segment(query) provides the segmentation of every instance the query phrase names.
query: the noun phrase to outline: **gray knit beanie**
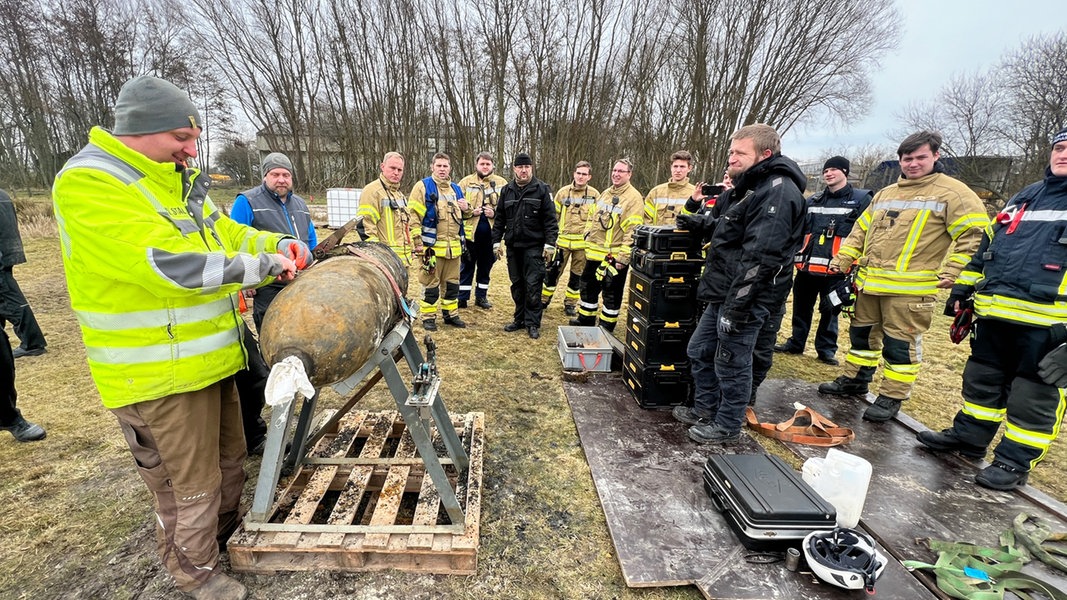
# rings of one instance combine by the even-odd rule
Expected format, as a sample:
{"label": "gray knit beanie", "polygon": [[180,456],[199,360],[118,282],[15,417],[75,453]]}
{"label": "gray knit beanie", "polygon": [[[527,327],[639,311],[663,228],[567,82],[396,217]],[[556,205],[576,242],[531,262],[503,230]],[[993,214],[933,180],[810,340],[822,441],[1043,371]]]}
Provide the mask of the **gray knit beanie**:
{"label": "gray knit beanie", "polygon": [[285,154],[278,152],[274,152],[269,154],[263,159],[261,167],[261,173],[265,175],[275,168],[282,168],[288,170],[291,175],[295,172],[291,160]]}
{"label": "gray knit beanie", "polygon": [[190,99],[187,93],[168,81],[152,76],[140,76],[126,82],[120,90],[114,110],[115,118],[114,135],[137,135],[157,133],[188,127],[202,128],[200,115],[195,105]]}

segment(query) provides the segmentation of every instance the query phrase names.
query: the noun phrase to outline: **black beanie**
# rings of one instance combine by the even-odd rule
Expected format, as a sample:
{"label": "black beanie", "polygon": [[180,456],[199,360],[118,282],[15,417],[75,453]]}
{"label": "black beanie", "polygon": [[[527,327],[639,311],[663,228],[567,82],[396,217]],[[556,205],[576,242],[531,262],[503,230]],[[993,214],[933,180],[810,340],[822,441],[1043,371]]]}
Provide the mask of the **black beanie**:
{"label": "black beanie", "polygon": [[847,176],[850,171],[850,164],[849,160],[841,156],[833,156],[824,163],[823,170],[824,171],[829,168],[835,168],[840,170]]}
{"label": "black beanie", "polygon": [[527,165],[532,166],[533,162],[529,154],[523,152],[519,152],[515,157],[514,161],[513,166],[522,166]]}
{"label": "black beanie", "polygon": [[1055,145],[1060,142],[1067,141],[1067,127],[1061,130],[1053,137],[1051,145]]}

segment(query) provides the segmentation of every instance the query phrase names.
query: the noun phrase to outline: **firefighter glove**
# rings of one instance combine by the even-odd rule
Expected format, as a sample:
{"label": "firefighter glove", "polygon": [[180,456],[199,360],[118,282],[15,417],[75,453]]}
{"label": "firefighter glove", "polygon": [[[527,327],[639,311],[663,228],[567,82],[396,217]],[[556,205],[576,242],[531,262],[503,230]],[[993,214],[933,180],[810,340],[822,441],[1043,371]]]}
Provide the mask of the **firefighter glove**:
{"label": "firefighter glove", "polygon": [[1062,343],[1045,355],[1038,363],[1038,374],[1044,382],[1058,388],[1067,388],[1067,344]]}
{"label": "firefighter glove", "polygon": [[[944,310],[944,315],[949,316],[954,316],[960,311],[973,308],[974,304],[972,294],[968,291],[964,291],[958,287],[954,287],[946,302]],[[958,301],[958,312],[956,305]]]}
{"label": "firefighter glove", "polygon": [[299,240],[291,238],[285,238],[278,243],[277,252],[283,255],[293,261],[298,269],[302,270],[310,266],[312,259],[311,253],[307,244]]}
{"label": "firefighter glove", "polygon": [[717,329],[720,336],[738,332],[738,327],[745,317],[736,311],[722,311],[719,315],[719,319],[717,325]]}

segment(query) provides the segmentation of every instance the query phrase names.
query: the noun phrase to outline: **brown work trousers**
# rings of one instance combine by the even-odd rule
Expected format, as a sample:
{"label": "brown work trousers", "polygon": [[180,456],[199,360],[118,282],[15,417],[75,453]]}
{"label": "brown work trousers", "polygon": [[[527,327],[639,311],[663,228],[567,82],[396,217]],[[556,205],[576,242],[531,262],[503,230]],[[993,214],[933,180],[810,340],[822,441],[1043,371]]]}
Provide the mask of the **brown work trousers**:
{"label": "brown work trousers", "polygon": [[137,465],[138,472],[155,498],[157,547],[164,565],[182,591],[189,591],[203,584],[213,575],[219,556],[219,541],[230,534],[239,522],[239,504],[245,477],[243,466],[246,455],[239,400],[231,376],[202,389],[113,409]]}
{"label": "brown work trousers", "polygon": [[857,295],[854,315],[851,320],[849,330],[851,346],[846,358],[845,375],[867,381],[871,381],[880,359],[884,367],[882,380],[878,393],[891,398],[902,400],[908,399],[922,363],[922,335],[930,328],[936,298],[932,296],[880,296],[861,293]]}

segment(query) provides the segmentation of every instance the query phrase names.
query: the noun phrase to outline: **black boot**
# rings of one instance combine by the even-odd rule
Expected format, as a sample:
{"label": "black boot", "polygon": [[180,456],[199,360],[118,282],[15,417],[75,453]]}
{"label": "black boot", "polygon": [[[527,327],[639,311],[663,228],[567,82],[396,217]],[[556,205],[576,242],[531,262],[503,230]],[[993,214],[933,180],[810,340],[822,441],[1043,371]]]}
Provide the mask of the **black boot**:
{"label": "black boot", "polygon": [[832,382],[823,383],[818,386],[818,390],[820,393],[836,395],[865,395],[868,391],[868,382],[842,375],[838,377]]}
{"label": "black boot", "polygon": [[986,488],[1003,491],[1009,491],[1025,485],[1028,479],[1028,471],[1021,470],[999,461],[994,461],[992,465],[985,468],[978,472],[975,477],[975,482]]}
{"label": "black boot", "polygon": [[466,328],[466,323],[460,319],[459,315],[451,313],[448,311],[443,311],[443,320],[445,324],[458,328]]}
{"label": "black boot", "polygon": [[903,400],[892,398],[879,394],[874,403],[866,409],[862,416],[863,419],[874,422],[883,422],[892,419],[899,411]]}
{"label": "black boot", "polygon": [[986,449],[960,440],[952,428],[948,428],[938,432],[930,430],[919,432],[916,436],[917,440],[928,448],[938,451],[955,451],[966,458],[981,459],[985,457]]}
{"label": "black boot", "polygon": [[430,319],[423,319],[423,326],[424,330],[429,331],[437,331],[436,318],[432,318]]}

